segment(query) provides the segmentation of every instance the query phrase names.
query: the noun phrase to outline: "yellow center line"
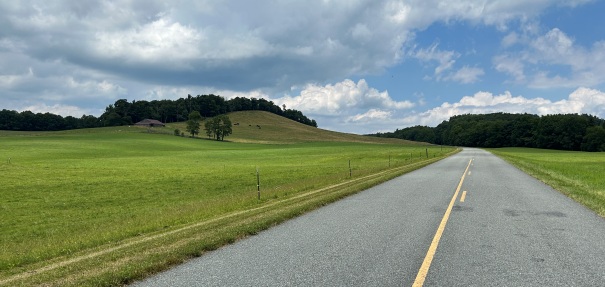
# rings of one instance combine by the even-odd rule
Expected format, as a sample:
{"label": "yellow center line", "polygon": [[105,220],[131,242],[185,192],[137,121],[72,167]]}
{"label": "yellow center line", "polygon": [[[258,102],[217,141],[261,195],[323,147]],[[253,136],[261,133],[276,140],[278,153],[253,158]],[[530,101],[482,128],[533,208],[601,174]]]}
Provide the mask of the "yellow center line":
{"label": "yellow center line", "polygon": [[425,257],[413,284],[414,287],[418,287],[423,286],[425,280],[442,235],[457,197],[473,159],[471,159],[468,164],[465,171],[462,176],[455,192],[443,217],[435,235]]}
{"label": "yellow center line", "polygon": [[466,195],[467,191],[463,191],[462,196],[461,194],[460,202],[464,202],[465,200]]}

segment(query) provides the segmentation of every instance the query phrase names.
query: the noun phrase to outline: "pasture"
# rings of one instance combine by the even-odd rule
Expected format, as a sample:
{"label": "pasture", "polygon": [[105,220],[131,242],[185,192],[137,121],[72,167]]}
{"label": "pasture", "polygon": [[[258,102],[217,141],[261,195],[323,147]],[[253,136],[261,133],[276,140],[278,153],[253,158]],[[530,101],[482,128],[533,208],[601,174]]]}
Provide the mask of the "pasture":
{"label": "pasture", "polygon": [[565,194],[575,200],[591,209],[601,216],[605,218],[605,153],[599,153],[564,151],[522,148],[503,148],[501,149],[489,149],[489,151],[499,156],[518,167],[524,171]]}
{"label": "pasture", "polygon": [[[412,145],[407,142],[372,143],[335,141],[307,142],[289,139],[287,144],[276,142],[265,144],[241,142],[271,142],[261,138],[243,139],[239,142],[220,142],[147,132],[145,128],[115,127],[97,129],[40,133],[0,132],[0,171],[2,178],[0,205],[0,285],[82,285],[111,286],[124,284],[264,229],[302,213],[435,161],[455,151],[451,148],[422,145]],[[260,176],[261,200],[257,199],[257,169]],[[272,130],[267,122],[264,129]],[[282,137],[288,132],[281,130]]]}

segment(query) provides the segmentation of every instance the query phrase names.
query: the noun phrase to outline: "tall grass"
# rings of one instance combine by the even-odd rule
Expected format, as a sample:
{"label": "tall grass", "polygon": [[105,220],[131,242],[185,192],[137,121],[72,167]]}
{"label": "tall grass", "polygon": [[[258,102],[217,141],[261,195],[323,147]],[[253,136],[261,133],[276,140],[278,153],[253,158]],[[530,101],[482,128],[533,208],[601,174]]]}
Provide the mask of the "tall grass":
{"label": "tall grass", "polygon": [[[262,145],[212,141],[146,133],[134,128],[122,127],[52,133],[9,133],[1,135],[0,166],[2,181],[0,188],[0,279],[43,266],[48,262],[55,262],[107,246],[112,246],[128,240],[218,218],[244,210],[251,210],[272,202],[347,181],[372,174],[426,160],[426,150],[431,158],[441,157],[454,149],[429,146],[325,142],[310,143]],[[115,285],[123,283],[124,278],[136,277],[155,268],[181,260],[180,253],[195,254],[203,241],[221,245],[221,241],[203,240],[193,243],[185,240],[241,224],[249,219],[235,216],[219,228],[206,229],[175,239],[190,242],[172,251],[169,262],[164,258],[148,259],[156,256],[143,249],[140,253],[149,255],[133,266],[124,263],[131,272],[126,275],[91,274],[73,281],[58,281],[58,285],[71,284]],[[327,197],[315,203],[310,201],[304,205],[279,205],[285,215],[259,215],[258,221],[241,228],[227,229],[219,237],[228,242],[241,235],[258,229],[333,199]],[[256,169],[260,172],[261,201],[257,200]],[[62,271],[51,276],[66,278],[75,274]],[[51,284],[39,279],[25,284]],[[108,263],[94,261],[91,266]],[[76,268],[76,275],[85,271]],[[335,193],[334,198],[344,195]]]}
{"label": "tall grass", "polygon": [[601,216],[605,217],[605,153],[595,153],[519,148],[505,148],[503,149],[490,149],[491,152],[503,158],[528,173],[591,209]]}

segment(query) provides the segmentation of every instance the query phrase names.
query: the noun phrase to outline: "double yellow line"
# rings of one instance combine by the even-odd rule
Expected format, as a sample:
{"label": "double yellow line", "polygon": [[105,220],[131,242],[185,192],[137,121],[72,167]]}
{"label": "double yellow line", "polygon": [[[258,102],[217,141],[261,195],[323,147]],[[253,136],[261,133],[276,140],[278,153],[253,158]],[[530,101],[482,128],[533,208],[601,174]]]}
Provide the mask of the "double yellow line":
{"label": "double yellow line", "polygon": [[472,163],[472,158],[468,164],[465,171],[462,176],[455,192],[443,217],[435,235],[425,257],[413,284],[414,287],[418,287],[423,286],[425,280],[429,270],[431,264],[435,254],[440,240],[443,233],[451,212],[461,188],[464,181],[466,175]]}

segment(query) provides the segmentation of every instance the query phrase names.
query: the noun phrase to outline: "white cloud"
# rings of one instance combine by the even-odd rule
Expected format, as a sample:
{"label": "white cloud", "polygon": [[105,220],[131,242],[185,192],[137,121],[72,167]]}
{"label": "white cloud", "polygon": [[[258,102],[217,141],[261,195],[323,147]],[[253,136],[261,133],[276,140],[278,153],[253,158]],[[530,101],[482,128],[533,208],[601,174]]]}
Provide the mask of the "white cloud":
{"label": "white cloud", "polygon": [[560,30],[558,28],[554,28],[541,37],[539,37],[530,43],[531,47],[535,50],[536,54],[541,55],[537,60],[546,60],[553,63],[562,64],[572,64],[576,61],[570,62],[570,58],[574,53],[573,40]]}
{"label": "white cloud", "polygon": [[284,104],[289,107],[303,111],[312,115],[332,116],[337,115],[346,115],[356,110],[361,110],[366,111],[370,109],[391,109],[396,110],[409,109],[415,105],[408,101],[394,101],[389,95],[387,91],[381,92],[368,86],[367,82],[363,78],[356,83],[348,79],[333,85],[329,84],[324,86],[312,85],[307,85],[298,96],[287,96],[273,100],[281,105]]}
{"label": "white cloud", "polygon": [[243,92],[238,91],[218,89],[211,87],[188,86],[186,87],[160,86],[153,86],[142,93],[141,100],[150,101],[168,99],[174,100],[185,97],[189,95],[195,96],[200,95],[206,95],[210,94],[219,95],[227,100],[238,97],[251,98],[271,100],[270,96],[266,93],[260,90],[256,90]]}
{"label": "white cloud", "polygon": [[439,79],[443,73],[451,69],[456,61],[456,59],[460,57],[460,54],[454,51],[443,51],[438,49],[439,45],[436,43],[425,49],[419,49],[410,53],[410,56],[420,60],[424,62],[438,62],[438,66],[434,69],[434,75]]}
{"label": "white cloud", "polygon": [[[231,55],[232,51],[223,51],[221,43],[212,43],[214,46],[209,43],[204,43],[205,37],[196,30],[182,25],[167,18],[162,18],[153,22],[144,24],[140,26],[125,30],[106,32],[108,31],[101,31],[97,32],[91,44],[94,48],[94,53],[99,57],[109,59],[122,59],[131,62],[146,62],[191,60],[200,57],[202,58],[213,57],[219,58],[237,56]],[[199,46],[202,46],[207,49],[202,50]]]}
{"label": "white cloud", "polygon": [[388,1],[384,9],[387,15],[387,18],[394,23],[399,25],[404,24],[408,21],[409,15],[411,11],[411,7],[407,5],[400,1]]}
{"label": "white cloud", "polygon": [[30,111],[34,113],[50,113],[63,116],[63,117],[70,116],[74,117],[79,118],[83,115],[88,115],[95,114],[98,112],[86,109],[83,109],[79,107],[75,106],[57,104],[50,106],[43,103],[38,103],[38,104],[27,106],[21,109],[24,111]]}
{"label": "white cloud", "polygon": [[285,104],[287,108],[300,110],[306,115],[316,120],[321,128],[343,132],[362,133],[370,133],[383,128],[393,126],[393,116],[410,109],[416,105],[409,101],[396,101],[392,99],[387,91],[380,91],[369,86],[363,78],[357,82],[348,79],[341,82],[322,86],[313,84],[305,85],[296,96],[287,95],[279,98],[270,99],[280,106]]}
{"label": "white cloud", "polygon": [[[456,61],[461,55],[460,53],[453,51],[444,51],[438,49],[438,44],[436,43],[425,49],[418,49],[408,53],[410,57],[415,58],[423,62],[437,62],[438,64],[434,71],[434,78],[438,81],[450,81],[465,84],[473,83],[479,81],[479,78],[485,74],[483,69],[476,67],[471,67],[467,65],[453,72]],[[424,80],[432,80],[433,78],[425,74]]]}
{"label": "white cloud", "polygon": [[[496,70],[508,74],[513,77],[515,82],[519,84],[526,84],[533,88],[573,88],[581,86],[595,86],[605,83],[605,41],[597,41],[589,48],[576,44],[574,39],[558,28],[554,28],[542,35],[533,35],[535,29],[525,32],[529,34],[517,38],[518,42],[525,46],[521,51],[511,51],[495,56],[493,60]],[[508,35],[502,40],[506,43]]]}
{"label": "white cloud", "polygon": [[[574,107],[573,113],[585,113],[595,115],[601,118],[605,118],[605,92],[598,90],[581,87],[575,90],[569,97],[567,104]],[[561,104],[565,104],[563,100]]]}
{"label": "white cloud", "polygon": [[392,112],[383,110],[375,109],[370,109],[370,110],[362,114],[358,114],[353,116],[348,117],[347,122],[352,122],[356,123],[372,121],[381,120],[387,120],[391,118],[392,116]]}

